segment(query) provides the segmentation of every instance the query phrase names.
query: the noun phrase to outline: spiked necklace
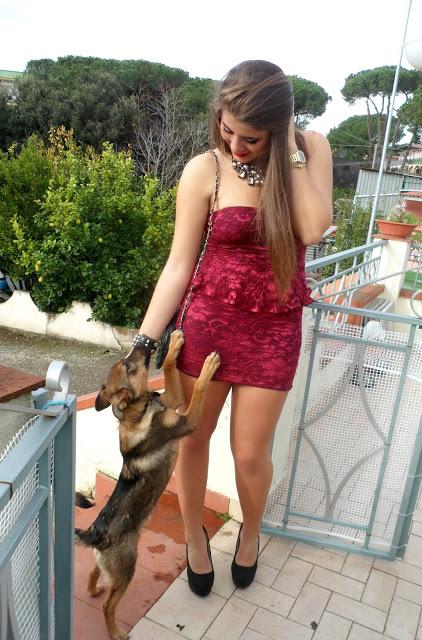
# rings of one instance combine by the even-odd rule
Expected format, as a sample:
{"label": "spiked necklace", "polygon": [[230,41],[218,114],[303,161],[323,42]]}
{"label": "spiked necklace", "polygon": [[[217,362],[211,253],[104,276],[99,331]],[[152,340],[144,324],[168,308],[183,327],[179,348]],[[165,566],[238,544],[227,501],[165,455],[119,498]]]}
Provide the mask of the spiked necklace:
{"label": "spiked necklace", "polygon": [[262,185],[264,181],[264,177],[263,172],[254,165],[249,163],[243,163],[236,160],[232,157],[232,164],[233,168],[241,179],[246,179],[248,184],[252,186],[258,186]]}

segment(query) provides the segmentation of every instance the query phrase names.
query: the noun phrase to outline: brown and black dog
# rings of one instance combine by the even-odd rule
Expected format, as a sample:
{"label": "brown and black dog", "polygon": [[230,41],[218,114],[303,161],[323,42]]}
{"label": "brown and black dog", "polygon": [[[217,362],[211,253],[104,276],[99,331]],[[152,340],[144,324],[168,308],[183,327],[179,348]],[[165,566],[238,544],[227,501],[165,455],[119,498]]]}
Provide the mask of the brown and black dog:
{"label": "brown and black dog", "polygon": [[178,440],[194,431],[200,420],[204,393],[221,360],[215,351],[207,357],[195,385],[189,406],[186,411],[175,412],[185,402],[176,363],[177,357],[183,344],[183,335],[181,331],[174,331],[171,337],[169,349],[164,365],[165,391],[161,394],[148,391],[148,372],[150,353],[142,347],[135,347],[128,356],[114,365],[96,399],[95,407],[99,411],[111,405],[114,414],[119,420],[120,451],[123,457],[123,466],[115,488],[107,503],[91,526],[86,530],[75,529],[76,541],[81,545],[93,547],[96,564],[90,575],[87,588],[91,596],[98,596],[104,590],[96,585],[102,571],[107,576],[110,590],[103,607],[107,629],[112,640],[127,640],[128,634],[117,627],[115,616],[116,607],[126,590],[134,574],[140,530],[166,487],[171,476],[177,459]]}

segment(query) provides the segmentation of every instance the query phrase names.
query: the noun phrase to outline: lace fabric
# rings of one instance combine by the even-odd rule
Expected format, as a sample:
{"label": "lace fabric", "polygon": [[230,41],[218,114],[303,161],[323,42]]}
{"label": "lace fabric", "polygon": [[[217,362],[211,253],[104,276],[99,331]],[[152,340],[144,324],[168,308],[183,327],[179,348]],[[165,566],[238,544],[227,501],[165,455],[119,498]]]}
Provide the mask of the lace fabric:
{"label": "lace fabric", "polygon": [[250,207],[231,207],[215,211],[213,232],[209,241],[200,272],[194,282],[194,290],[202,295],[214,298],[250,312],[263,312],[280,313],[312,303],[309,289],[306,284],[304,269],[304,259],[305,247],[298,243],[297,251],[298,257],[298,268],[288,289],[281,300],[275,283],[270,260],[267,249],[256,242],[254,225],[255,209]]}
{"label": "lace fabric", "polygon": [[199,273],[193,281],[194,286],[192,295],[183,324],[185,343],[178,360],[179,369],[192,376],[197,377],[207,354],[215,350],[219,352],[222,362],[213,379],[235,383],[284,390],[291,389],[301,346],[301,319],[303,306],[312,302],[305,278],[304,267],[305,246],[298,244],[298,267],[290,286],[281,300],[275,283],[268,250],[257,242],[255,228],[255,208],[238,206],[221,209],[214,212],[213,228]]}

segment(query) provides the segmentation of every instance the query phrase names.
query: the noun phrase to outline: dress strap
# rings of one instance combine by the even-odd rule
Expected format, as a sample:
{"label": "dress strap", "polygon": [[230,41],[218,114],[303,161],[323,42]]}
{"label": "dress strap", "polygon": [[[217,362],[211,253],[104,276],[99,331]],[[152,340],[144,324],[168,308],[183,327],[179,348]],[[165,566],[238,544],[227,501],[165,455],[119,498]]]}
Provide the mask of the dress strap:
{"label": "dress strap", "polygon": [[220,182],[220,171],[218,159],[216,153],[212,150],[210,150],[214,158],[216,168],[215,185],[213,197],[208,217],[208,221],[206,233],[201,252],[200,252],[194,273],[189,291],[186,297],[182,311],[180,315],[179,328],[181,327],[191,299],[194,288],[194,282],[199,273],[203,259],[207,249],[212,230],[213,225],[214,209]]}
{"label": "dress strap", "polygon": [[210,153],[213,155],[215,163],[215,183],[213,196],[211,205],[210,210],[210,212],[214,212],[219,189],[220,181],[220,168],[217,155],[214,150],[210,150]]}

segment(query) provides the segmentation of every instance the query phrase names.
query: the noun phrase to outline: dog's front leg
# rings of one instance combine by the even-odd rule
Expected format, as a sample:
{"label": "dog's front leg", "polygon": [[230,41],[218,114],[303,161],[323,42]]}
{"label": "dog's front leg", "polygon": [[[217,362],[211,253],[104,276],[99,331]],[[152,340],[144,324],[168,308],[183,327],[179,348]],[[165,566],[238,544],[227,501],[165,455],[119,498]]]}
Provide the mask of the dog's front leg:
{"label": "dog's front leg", "polygon": [[184,343],[183,331],[179,330],[175,330],[171,335],[169,349],[163,365],[165,384],[165,390],[161,396],[161,402],[167,407],[175,410],[179,407],[184,404],[184,396],[179,373],[176,366],[177,358]]}
{"label": "dog's front leg", "polygon": [[188,422],[192,427],[196,428],[199,423],[201,417],[202,407],[205,392],[214,374],[220,365],[220,357],[217,352],[213,352],[208,355],[204,362],[199,376],[195,383],[190,403],[188,409],[183,415],[187,418]]}

